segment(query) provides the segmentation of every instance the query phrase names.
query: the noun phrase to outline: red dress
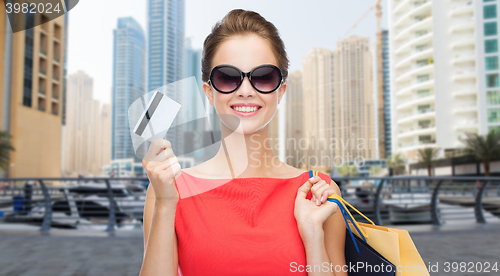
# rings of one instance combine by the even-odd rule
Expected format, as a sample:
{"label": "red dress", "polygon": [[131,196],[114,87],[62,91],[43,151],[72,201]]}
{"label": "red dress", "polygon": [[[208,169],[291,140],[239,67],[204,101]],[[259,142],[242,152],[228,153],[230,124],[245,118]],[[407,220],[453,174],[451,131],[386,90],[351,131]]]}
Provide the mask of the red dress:
{"label": "red dress", "polygon": [[[308,180],[309,174],[307,171],[297,177],[285,179],[277,178],[236,178],[220,186],[216,184],[222,180],[198,178],[184,172],[174,181],[181,196],[176,209],[175,228],[178,239],[179,266],[183,276],[224,275],[307,275],[307,273],[295,271],[300,266],[304,270],[306,263],[305,249],[298,231],[294,213],[294,206],[298,188]],[[190,197],[183,198],[181,192],[187,189],[204,190],[208,185],[217,187]],[[332,180],[327,174],[319,173],[320,177],[328,183]],[[306,198],[310,199],[312,195],[309,191]]]}

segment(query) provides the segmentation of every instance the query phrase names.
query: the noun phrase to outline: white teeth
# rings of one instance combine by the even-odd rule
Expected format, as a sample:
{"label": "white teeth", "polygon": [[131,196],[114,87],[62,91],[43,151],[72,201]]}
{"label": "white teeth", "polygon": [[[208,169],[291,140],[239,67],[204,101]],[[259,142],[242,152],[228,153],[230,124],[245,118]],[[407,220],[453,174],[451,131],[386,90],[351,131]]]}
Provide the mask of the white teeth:
{"label": "white teeth", "polygon": [[251,107],[247,106],[245,107],[243,106],[236,106],[232,108],[236,110],[236,111],[243,112],[253,112],[257,110],[259,108],[256,106]]}

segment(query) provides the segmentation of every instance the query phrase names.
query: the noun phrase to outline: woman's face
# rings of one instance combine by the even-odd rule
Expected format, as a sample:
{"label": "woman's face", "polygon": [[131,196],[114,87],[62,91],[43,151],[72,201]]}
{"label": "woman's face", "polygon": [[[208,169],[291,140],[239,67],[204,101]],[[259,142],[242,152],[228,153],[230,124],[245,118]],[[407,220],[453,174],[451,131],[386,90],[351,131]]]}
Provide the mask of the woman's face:
{"label": "woman's face", "polygon": [[[203,85],[204,91],[208,98],[211,105],[214,105],[217,113],[224,124],[233,131],[241,132],[242,129],[243,134],[251,134],[261,129],[267,125],[273,117],[277,109],[277,107],[286,89],[286,83],[283,82],[280,88],[271,93],[263,94],[256,91],[252,86],[248,78],[246,76],[241,85],[235,92],[228,94],[224,94],[217,91],[207,81]],[[221,44],[214,55],[212,62],[212,68],[218,65],[225,64],[233,65],[244,72],[249,72],[254,68],[263,64],[270,64],[278,66],[276,59],[267,41],[255,34],[241,36],[234,36]],[[237,111],[238,107],[245,104],[257,105],[258,111],[244,114]],[[241,127],[237,130],[239,123],[241,123]],[[225,116],[221,114],[228,114],[231,116]]]}

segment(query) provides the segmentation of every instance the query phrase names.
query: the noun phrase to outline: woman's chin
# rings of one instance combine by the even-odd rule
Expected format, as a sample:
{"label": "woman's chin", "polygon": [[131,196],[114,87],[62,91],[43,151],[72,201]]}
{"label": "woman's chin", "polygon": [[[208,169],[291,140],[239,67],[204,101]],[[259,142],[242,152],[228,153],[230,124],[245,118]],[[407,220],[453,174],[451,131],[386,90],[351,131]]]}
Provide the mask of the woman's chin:
{"label": "woman's chin", "polygon": [[257,132],[265,126],[258,126],[254,124],[248,124],[244,122],[240,122],[242,123],[237,125],[231,123],[235,123],[233,122],[230,122],[226,123],[228,124],[224,123],[232,132],[244,135],[249,135],[253,134]]}

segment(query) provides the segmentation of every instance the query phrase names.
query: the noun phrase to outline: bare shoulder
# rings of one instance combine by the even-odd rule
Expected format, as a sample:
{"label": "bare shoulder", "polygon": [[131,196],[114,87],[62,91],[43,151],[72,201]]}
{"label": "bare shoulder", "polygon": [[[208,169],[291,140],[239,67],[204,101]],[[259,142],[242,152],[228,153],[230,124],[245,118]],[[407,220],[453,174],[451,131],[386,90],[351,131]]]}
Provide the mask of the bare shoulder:
{"label": "bare shoulder", "polygon": [[284,178],[291,178],[299,176],[306,172],[308,172],[307,171],[291,166],[285,163],[282,163],[283,177]]}
{"label": "bare shoulder", "polygon": [[328,175],[329,180],[326,182],[329,182],[330,186],[336,191],[337,195],[341,196],[342,195],[339,187],[337,183],[334,182],[336,181],[333,181]]}

